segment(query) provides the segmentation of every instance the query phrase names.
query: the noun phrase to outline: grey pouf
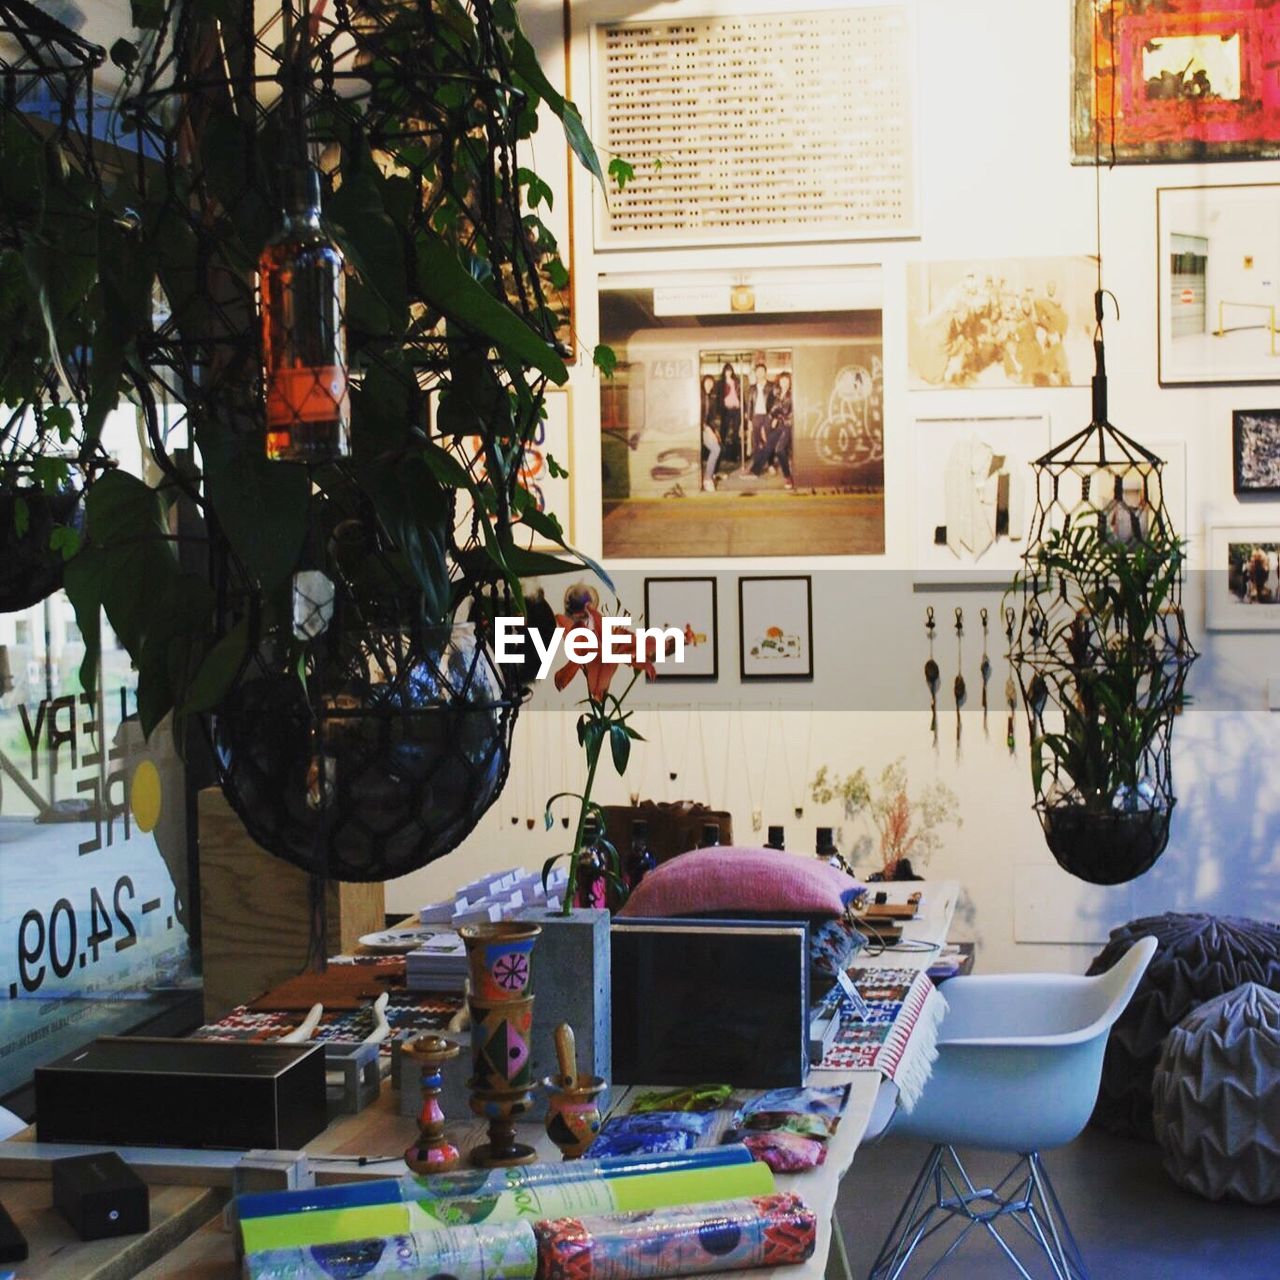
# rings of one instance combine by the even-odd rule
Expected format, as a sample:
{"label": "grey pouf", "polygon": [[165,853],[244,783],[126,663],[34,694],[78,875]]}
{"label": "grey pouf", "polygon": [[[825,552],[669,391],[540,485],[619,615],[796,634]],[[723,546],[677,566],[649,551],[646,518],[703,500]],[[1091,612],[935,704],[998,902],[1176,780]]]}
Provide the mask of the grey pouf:
{"label": "grey pouf", "polygon": [[1153,1121],[1165,1168],[1178,1185],[1212,1200],[1231,1198],[1258,1205],[1280,1201],[1280,994],[1249,982],[1195,1009],[1169,1034],[1153,1079]]}
{"label": "grey pouf", "polygon": [[1110,969],[1138,939],[1151,934],[1160,945],[1133,997],[1109,1035],[1093,1122],[1113,1133],[1152,1140],[1151,1096],[1152,1076],[1167,1034],[1193,1009],[1250,981],[1280,992],[1280,925],[1240,918],[1171,913],[1138,919],[1111,931],[1110,940],[1088,968],[1090,976]]}

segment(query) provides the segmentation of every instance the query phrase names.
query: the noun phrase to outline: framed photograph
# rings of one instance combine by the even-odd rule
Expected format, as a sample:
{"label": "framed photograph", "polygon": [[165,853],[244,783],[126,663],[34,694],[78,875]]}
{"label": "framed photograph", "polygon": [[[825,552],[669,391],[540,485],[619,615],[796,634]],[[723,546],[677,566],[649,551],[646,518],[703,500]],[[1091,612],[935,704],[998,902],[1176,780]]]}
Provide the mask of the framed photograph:
{"label": "framed photograph", "polygon": [[693,645],[686,644],[683,664],[668,662],[654,665],[657,680],[693,680],[715,682],[718,678],[718,623],[717,582],[714,576],[700,577],[644,578],[644,626],[649,627],[691,627],[694,637]]}
{"label": "framed photograph", "polygon": [[1206,585],[1206,627],[1212,631],[1280,631],[1280,525],[1267,525],[1220,525],[1209,528]]}
{"label": "framed photograph", "polygon": [[685,272],[601,278],[600,337],[619,357],[613,378],[600,380],[603,555],[610,560],[686,557],[877,555],[884,553],[884,403],[879,268],[855,267],[820,271]]}
{"label": "framed photograph", "polygon": [[1274,230],[1280,218],[1280,184],[1159,188],[1157,197],[1159,380],[1162,386],[1280,383],[1280,252]]}
{"label": "framed photograph", "polygon": [[1006,584],[1020,566],[1035,505],[1035,483],[1031,463],[1050,448],[1050,421],[1042,415],[959,418],[918,418],[913,428],[916,463],[914,477],[917,585]]}
{"label": "framed photograph", "polygon": [[1157,163],[1271,159],[1280,157],[1280,100],[1274,70],[1277,47],[1276,19],[1272,5],[1257,0],[1100,0],[1074,0],[1072,96],[1072,161],[1092,165],[1100,139],[1103,162],[1114,160],[1119,163]]}
{"label": "framed photograph", "polygon": [[740,678],[744,681],[809,680],[813,678],[812,625],[812,589],[810,576],[747,576],[739,579],[739,618]]}
{"label": "framed photograph", "polygon": [[[603,250],[894,238],[917,235],[919,207],[915,85],[916,42],[914,5],[873,0],[846,0],[840,5],[774,0],[774,4],[709,5],[719,13],[609,17],[594,23],[586,13],[576,20],[587,29],[592,57],[592,130],[605,153],[625,155],[634,171],[624,186],[599,187],[594,203],[595,246]],[[679,92],[651,91],[669,81],[679,66]],[[614,3],[609,9],[636,12],[637,6]]]}
{"label": "framed photograph", "polygon": [[961,388],[1056,387],[1088,385],[1092,372],[1093,297],[1097,271],[1092,258],[1072,257],[920,262],[908,264],[907,286],[909,386],[913,389]]}
{"label": "framed photograph", "polygon": [[1238,410],[1233,412],[1233,491],[1238,495],[1261,494],[1271,495],[1280,494],[1280,409]]}

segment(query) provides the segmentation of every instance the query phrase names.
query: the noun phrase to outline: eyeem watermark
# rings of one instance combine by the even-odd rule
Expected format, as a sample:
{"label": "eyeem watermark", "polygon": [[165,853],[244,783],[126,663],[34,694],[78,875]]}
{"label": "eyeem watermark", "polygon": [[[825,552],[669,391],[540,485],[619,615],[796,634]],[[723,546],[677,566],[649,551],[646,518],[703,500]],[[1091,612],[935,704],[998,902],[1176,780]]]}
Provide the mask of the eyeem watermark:
{"label": "eyeem watermark", "polygon": [[546,678],[560,651],[569,662],[586,665],[600,659],[609,664],[683,663],[685,651],[685,631],[675,627],[632,628],[630,618],[623,616],[603,616],[599,633],[590,626],[556,627],[548,639],[537,630],[527,627],[522,617],[500,616],[495,619],[494,650],[498,664],[520,664],[526,661],[526,644],[530,644],[539,658],[538,679]]}

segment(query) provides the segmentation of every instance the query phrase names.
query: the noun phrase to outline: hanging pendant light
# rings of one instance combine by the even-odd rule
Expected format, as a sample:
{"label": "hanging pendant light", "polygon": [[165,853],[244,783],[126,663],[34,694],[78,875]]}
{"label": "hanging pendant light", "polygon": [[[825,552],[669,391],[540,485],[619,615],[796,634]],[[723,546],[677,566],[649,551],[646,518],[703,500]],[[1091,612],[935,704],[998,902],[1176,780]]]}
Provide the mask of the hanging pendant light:
{"label": "hanging pendant light", "polygon": [[1188,637],[1181,598],[1185,546],[1172,524],[1165,500],[1163,460],[1110,423],[1105,352],[1101,241],[1100,137],[1095,132],[1095,188],[1098,254],[1091,420],[1086,427],[1033,463],[1037,499],[1027,549],[1013,590],[1021,597],[1020,623],[1010,652],[1029,722],[1035,807],[1051,852],[1065,870],[1093,884],[1120,884],[1148,871],[1166,847],[1174,804],[1170,746],[1174,719],[1185,701],[1184,684],[1196,653]]}

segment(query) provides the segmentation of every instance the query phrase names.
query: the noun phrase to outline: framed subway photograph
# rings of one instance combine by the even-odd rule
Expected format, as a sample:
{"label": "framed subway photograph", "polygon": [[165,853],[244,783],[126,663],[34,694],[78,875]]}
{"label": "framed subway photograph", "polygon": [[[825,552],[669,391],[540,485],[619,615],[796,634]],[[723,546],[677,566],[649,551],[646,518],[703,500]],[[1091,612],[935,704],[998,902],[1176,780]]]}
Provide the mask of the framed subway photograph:
{"label": "framed subway photograph", "polygon": [[1213,525],[1208,532],[1208,553],[1206,583],[1206,628],[1211,631],[1280,631],[1280,524],[1240,525]]}
{"label": "framed subway photograph", "polygon": [[713,682],[718,679],[718,619],[717,582],[714,577],[647,577],[644,581],[645,627],[690,628],[693,642],[685,644],[683,664],[668,660],[655,666],[657,681],[684,680]]}
{"label": "framed subway photograph", "polygon": [[740,678],[744,681],[813,680],[812,579],[806,575],[740,577],[739,582],[739,626]]}
{"label": "framed subway photograph", "polygon": [[1280,409],[1257,410],[1237,410],[1233,412],[1233,474],[1234,490],[1237,495],[1280,495]]}
{"label": "framed subway photograph", "polygon": [[1160,188],[1157,192],[1158,312],[1158,377],[1161,386],[1280,383],[1280,254],[1276,246],[1275,228],[1280,217],[1280,183]]}

